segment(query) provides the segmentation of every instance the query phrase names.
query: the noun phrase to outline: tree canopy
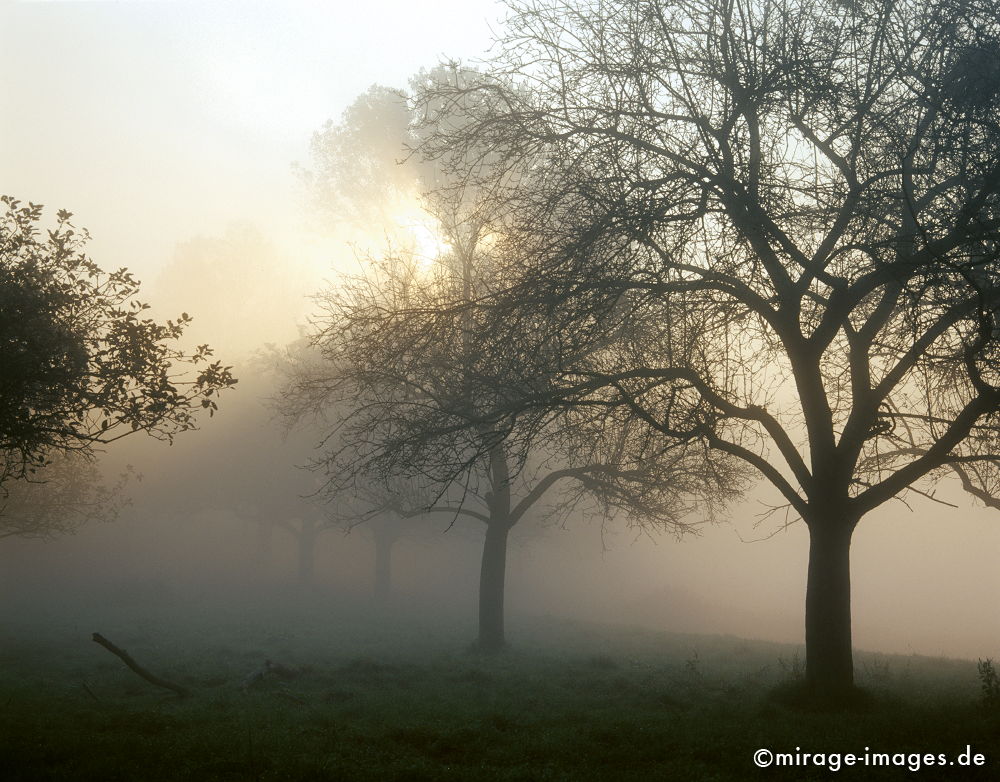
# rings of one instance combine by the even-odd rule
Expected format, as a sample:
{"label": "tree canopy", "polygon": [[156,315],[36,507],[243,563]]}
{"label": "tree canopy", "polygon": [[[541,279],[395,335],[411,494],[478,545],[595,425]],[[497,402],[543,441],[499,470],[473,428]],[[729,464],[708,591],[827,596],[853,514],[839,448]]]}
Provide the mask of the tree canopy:
{"label": "tree canopy", "polygon": [[[1,481],[28,478],[59,454],[90,454],[95,447],[139,430],[166,439],[195,426],[199,410],[216,411],[216,394],[236,382],[227,366],[209,360],[212,351],[206,344],[187,354],[174,345],[192,318],[185,313],[162,324],[143,316],[148,306],[135,299],[139,283],[125,268],[107,274],[83,252],[89,234],[73,227],[70,212],[59,211],[55,228],[41,229],[43,207],[4,196],[0,227],[0,423]],[[197,372],[183,371],[197,365]]]}

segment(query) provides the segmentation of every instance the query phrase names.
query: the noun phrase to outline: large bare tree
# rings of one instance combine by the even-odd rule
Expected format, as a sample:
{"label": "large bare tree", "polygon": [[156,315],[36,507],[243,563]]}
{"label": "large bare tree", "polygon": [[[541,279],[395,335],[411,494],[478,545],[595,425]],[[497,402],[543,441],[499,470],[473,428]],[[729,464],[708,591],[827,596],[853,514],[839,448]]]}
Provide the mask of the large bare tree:
{"label": "large bare tree", "polygon": [[[849,552],[853,530],[866,514],[890,500],[928,492],[934,480],[954,468],[980,496],[989,496],[998,481],[1000,389],[1000,277],[996,274],[1000,217],[1000,16],[990,0],[628,0],[621,2],[516,1],[496,59],[475,86],[436,90],[432,100],[446,111],[453,101],[477,107],[477,120],[433,134],[422,148],[461,179],[484,174],[471,163],[482,148],[493,156],[494,219],[506,224],[504,285],[481,298],[477,344],[501,361],[511,344],[533,344],[531,355],[560,354],[559,370],[531,393],[507,400],[508,421],[538,410],[587,409],[644,427],[659,440],[697,443],[745,462],[774,487],[811,534],[806,607],[807,682],[816,695],[842,697],[853,688]],[[518,186],[517,170],[528,159],[535,170],[530,187]],[[541,312],[551,328],[532,330]]]}

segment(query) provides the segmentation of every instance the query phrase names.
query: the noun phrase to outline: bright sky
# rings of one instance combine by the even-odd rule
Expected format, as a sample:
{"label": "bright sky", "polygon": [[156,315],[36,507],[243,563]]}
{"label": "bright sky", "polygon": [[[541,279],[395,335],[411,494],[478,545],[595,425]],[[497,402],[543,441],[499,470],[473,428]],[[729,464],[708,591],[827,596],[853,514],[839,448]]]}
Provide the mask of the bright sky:
{"label": "bright sky", "polygon": [[313,2],[25,2],[0,2],[0,190],[20,198],[72,211],[93,236],[89,252],[105,269],[127,265],[150,287],[178,244],[200,236],[222,236],[233,223],[253,225],[286,254],[301,260],[318,279],[329,264],[331,250],[303,231],[303,206],[292,170],[293,161],[307,164],[309,137],[328,119],[338,119],[345,108],[372,83],[403,87],[414,73],[447,57],[470,61],[484,55],[504,10],[493,0],[381,0]]}

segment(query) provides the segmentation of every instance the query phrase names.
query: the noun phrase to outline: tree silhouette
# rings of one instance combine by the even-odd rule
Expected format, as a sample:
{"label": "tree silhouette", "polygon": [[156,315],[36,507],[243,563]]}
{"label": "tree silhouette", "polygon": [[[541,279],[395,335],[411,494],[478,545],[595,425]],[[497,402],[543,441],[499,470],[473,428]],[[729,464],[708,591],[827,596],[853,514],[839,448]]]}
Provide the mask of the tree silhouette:
{"label": "tree silhouette", "polygon": [[[728,485],[681,449],[636,451],[629,436],[608,437],[579,418],[561,432],[576,432],[575,444],[552,440],[547,419],[527,417],[502,428],[488,424],[493,412],[511,395],[541,384],[557,358],[552,353],[513,365],[479,349],[474,309],[449,307],[454,301],[464,305],[494,287],[492,248],[498,241],[484,194],[475,184],[450,179],[448,172],[430,161],[410,157],[415,179],[425,187],[424,205],[441,232],[444,248],[435,259],[420,258],[414,251],[389,252],[369,266],[368,274],[321,295],[322,315],[313,339],[326,364],[299,375],[293,384],[294,409],[335,411],[323,464],[334,492],[356,489],[359,480],[382,483],[390,494],[401,478],[417,488],[418,499],[395,509],[403,515],[448,514],[485,525],[480,581],[478,648],[492,652],[505,645],[504,598],[509,531],[538,503],[557,492],[564,513],[588,496],[598,497],[606,514],[622,508],[674,531],[681,531],[691,498],[699,496],[708,504],[730,492]],[[461,89],[477,82],[478,74],[454,67],[422,75],[417,88],[432,92],[443,83]],[[453,101],[436,122],[461,128],[468,109]],[[399,158],[428,131],[410,126],[398,145]],[[489,152],[479,151],[478,165],[489,166]],[[387,100],[399,101],[397,94],[386,91]],[[453,318],[436,317],[447,309]],[[374,92],[363,97],[367,108]],[[672,481],[660,480],[669,471]]]}
{"label": "tree silhouette", "polygon": [[[284,349],[269,344],[241,364],[243,377],[238,390],[227,402],[226,415],[208,430],[182,444],[172,460],[162,460],[146,482],[145,505],[166,519],[209,517],[221,514],[238,519],[256,540],[254,577],[266,580],[272,565],[271,544],[276,532],[287,534],[295,548],[297,585],[306,588],[315,587],[316,557],[322,537],[340,527],[316,494],[320,484],[314,475],[299,468],[308,462],[319,435],[304,429],[288,431],[279,415],[284,403],[281,396],[285,353],[298,354],[301,340]],[[205,464],[213,465],[208,473]]]}
{"label": "tree silhouette", "polygon": [[[88,235],[73,228],[70,213],[60,210],[55,228],[41,232],[42,207],[4,196],[0,227],[0,358],[4,370],[0,382],[0,482],[29,478],[56,456],[71,453],[89,455],[95,447],[139,430],[164,439],[195,427],[198,410],[215,411],[217,392],[236,383],[227,367],[207,361],[212,351],[204,344],[188,355],[173,346],[191,319],[186,313],[162,325],[142,316],[146,306],[135,299],[139,283],[124,269],[106,274],[82,252]],[[197,374],[181,375],[177,366],[203,364]]]}
{"label": "tree silhouette", "polygon": [[[529,159],[537,172],[530,187],[507,187],[493,171],[494,213],[516,240],[500,250],[506,261],[502,287],[480,297],[476,343],[499,360],[556,351],[564,358],[546,386],[507,401],[506,418],[494,409],[493,425],[541,410],[585,409],[645,427],[649,437],[704,446],[745,462],[774,487],[810,531],[806,619],[807,681],[813,694],[839,699],[853,688],[849,553],[852,532],[863,516],[893,498],[929,493],[930,483],[956,466],[966,485],[989,495],[997,481],[1000,398],[1000,282],[996,270],[1000,222],[1000,21],[994,3],[983,0],[804,0],[631,0],[613,5],[546,0],[514,4],[497,59],[478,84],[435,90],[437,106],[474,105],[479,116],[456,130],[440,127],[422,148],[459,178],[477,178],[476,150],[490,148],[508,174]],[[537,331],[539,312],[559,328]]]}

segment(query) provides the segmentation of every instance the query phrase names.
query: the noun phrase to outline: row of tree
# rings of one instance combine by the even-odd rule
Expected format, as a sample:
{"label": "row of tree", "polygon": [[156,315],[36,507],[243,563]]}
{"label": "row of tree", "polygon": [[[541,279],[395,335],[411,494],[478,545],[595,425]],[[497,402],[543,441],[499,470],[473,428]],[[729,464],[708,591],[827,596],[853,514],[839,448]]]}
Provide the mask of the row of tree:
{"label": "row of tree", "polygon": [[[1000,276],[1000,19],[991,0],[629,0],[618,4],[515,0],[495,57],[482,68],[442,67],[418,77],[409,95],[374,88],[316,137],[310,189],[329,215],[372,221],[372,203],[402,227],[359,277],[323,294],[311,350],[293,357],[283,408],[325,432],[317,463],[326,497],[358,518],[391,512],[403,518],[430,513],[474,520],[485,528],[480,591],[480,646],[502,647],[506,545],[510,529],[545,497],[555,513],[591,512],[680,533],[701,522],[756,483],[767,482],[810,533],[806,605],[807,683],[817,697],[842,697],[853,689],[849,552],[853,531],[864,516],[894,498],[933,497],[933,482],[954,471],[972,494],[992,504],[1000,482]],[[39,233],[40,208],[6,199],[0,246],[5,371],[0,399],[5,480],[28,479],[55,454],[82,451],[135,430],[171,438],[234,381],[226,367],[209,363],[197,376],[175,377],[176,365],[206,360],[207,347],[187,356],[173,347],[188,317],[160,325],[144,317],[128,272],[104,274],[86,258],[66,213],[44,240]],[[359,184],[379,197],[360,198]]]}
{"label": "row of tree", "polygon": [[[334,414],[321,464],[333,495],[377,482],[391,499],[401,480],[421,499],[403,512],[434,511],[474,517],[486,526],[481,585],[480,643],[490,649],[502,644],[503,559],[507,533],[526,508],[557,487],[560,508],[584,507],[679,531],[763,479],[810,531],[806,608],[807,682],[820,697],[842,697],[853,688],[849,552],[853,531],[864,516],[895,497],[933,496],[933,483],[953,470],[978,497],[991,500],[1000,478],[1000,282],[996,267],[1000,222],[1000,20],[988,0],[700,0],[585,3],[544,0],[514,4],[496,56],[480,70],[441,68],[417,79],[410,102],[392,92],[371,90],[344,120],[319,135],[313,185],[329,205],[344,197],[340,182],[390,172],[394,187],[417,193],[440,238],[434,254],[399,246],[357,280],[328,293],[313,341],[323,362],[301,367],[290,388],[298,414]],[[407,162],[392,168],[374,147],[357,148],[358,118],[394,116],[399,137],[381,145]]]}

